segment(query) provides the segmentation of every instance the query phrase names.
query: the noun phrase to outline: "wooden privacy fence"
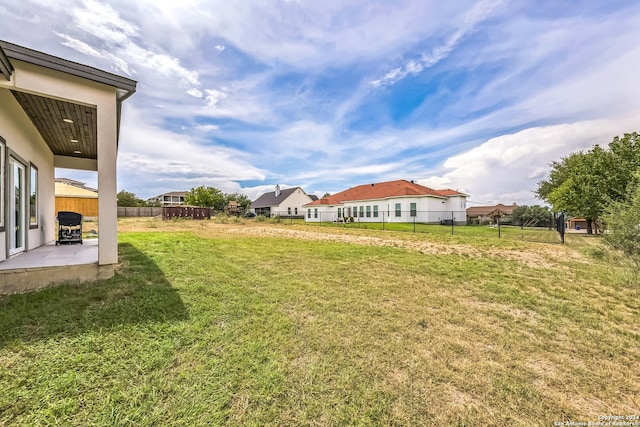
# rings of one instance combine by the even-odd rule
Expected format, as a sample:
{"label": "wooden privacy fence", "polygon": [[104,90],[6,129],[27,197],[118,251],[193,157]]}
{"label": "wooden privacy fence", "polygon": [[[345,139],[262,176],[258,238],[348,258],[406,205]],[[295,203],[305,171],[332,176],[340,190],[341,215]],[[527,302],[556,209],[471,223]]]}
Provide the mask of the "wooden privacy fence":
{"label": "wooden privacy fence", "polygon": [[163,207],[162,210],[163,219],[181,218],[198,219],[210,219],[211,217],[212,209],[205,207],[191,207],[177,206],[175,207]]}
{"label": "wooden privacy fence", "polygon": [[117,217],[153,217],[158,216],[163,214],[161,207],[117,207]]}

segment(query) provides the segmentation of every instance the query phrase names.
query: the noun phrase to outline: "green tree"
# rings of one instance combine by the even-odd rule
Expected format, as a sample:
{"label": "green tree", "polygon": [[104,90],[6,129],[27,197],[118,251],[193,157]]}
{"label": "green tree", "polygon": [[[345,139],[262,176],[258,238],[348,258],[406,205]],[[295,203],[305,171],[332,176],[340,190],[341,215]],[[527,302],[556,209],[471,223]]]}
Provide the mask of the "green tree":
{"label": "green tree", "polygon": [[[640,185],[636,184],[634,190],[630,192],[629,200],[623,201],[617,201],[610,204],[604,217],[609,232],[605,234],[605,240],[614,248],[622,251],[632,262],[634,266],[634,276],[636,280],[640,267]],[[640,174],[635,175],[636,180],[640,180]]]}
{"label": "green tree", "polygon": [[227,203],[224,194],[219,189],[208,186],[200,186],[196,188],[193,188],[185,194],[185,203],[189,205],[204,207],[210,207],[221,211],[225,209]]}
{"label": "green tree", "polygon": [[635,173],[640,165],[640,144],[637,133],[625,134],[623,138],[616,137],[609,145],[607,150],[597,145],[587,152],[577,152],[551,164],[551,171],[548,179],[540,182],[536,191],[538,196],[552,205],[555,211],[562,211],[571,215],[582,216],[587,220],[587,231],[590,235],[593,231],[593,225],[603,214],[610,203],[624,199],[626,195],[630,184],[635,182]]}
{"label": "green tree", "polygon": [[627,198],[628,194],[632,193],[640,182],[640,177],[637,173],[640,168],[640,134],[636,132],[626,134],[621,138],[616,136],[609,145],[609,148],[614,155],[615,161],[617,167],[609,172],[612,180],[615,184],[615,187],[619,193],[615,194],[615,200],[622,200]]}
{"label": "green tree", "polygon": [[524,205],[514,209],[512,216],[513,224],[523,226],[527,223],[529,226],[546,227],[551,226],[552,215],[548,207],[546,207],[537,205],[531,206]]}
{"label": "green tree", "polygon": [[133,207],[144,206],[146,205],[145,201],[144,201],[139,198],[133,193],[123,190],[117,194],[117,206],[126,207]]}

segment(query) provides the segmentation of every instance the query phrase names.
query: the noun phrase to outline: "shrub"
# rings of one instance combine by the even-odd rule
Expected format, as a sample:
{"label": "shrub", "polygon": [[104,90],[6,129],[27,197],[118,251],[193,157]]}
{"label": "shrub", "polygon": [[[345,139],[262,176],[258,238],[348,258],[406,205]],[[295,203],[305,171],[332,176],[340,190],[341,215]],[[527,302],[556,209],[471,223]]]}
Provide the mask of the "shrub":
{"label": "shrub", "polygon": [[627,258],[631,261],[634,267],[634,277],[637,281],[638,270],[640,270],[640,186],[637,187],[626,202],[614,202],[609,205],[608,211],[604,217],[609,232],[605,234],[605,240],[614,248],[622,251]]}

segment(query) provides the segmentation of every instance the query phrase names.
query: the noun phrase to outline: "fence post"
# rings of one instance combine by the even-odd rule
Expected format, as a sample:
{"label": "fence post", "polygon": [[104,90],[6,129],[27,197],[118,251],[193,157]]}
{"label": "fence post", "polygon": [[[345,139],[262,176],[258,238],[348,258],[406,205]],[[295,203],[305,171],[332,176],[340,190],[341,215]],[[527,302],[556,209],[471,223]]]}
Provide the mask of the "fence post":
{"label": "fence post", "polygon": [[454,234],[454,221],[455,223],[454,211],[450,212],[452,213],[452,219],[451,224],[452,228],[451,232],[453,236]]}
{"label": "fence post", "polygon": [[382,229],[385,230],[385,211],[382,211]]}
{"label": "fence post", "polygon": [[413,220],[413,231],[415,234],[416,230],[416,218],[414,215]]}
{"label": "fence post", "polygon": [[501,226],[500,215],[498,215],[497,223],[498,227],[498,236],[500,240],[501,237]]}

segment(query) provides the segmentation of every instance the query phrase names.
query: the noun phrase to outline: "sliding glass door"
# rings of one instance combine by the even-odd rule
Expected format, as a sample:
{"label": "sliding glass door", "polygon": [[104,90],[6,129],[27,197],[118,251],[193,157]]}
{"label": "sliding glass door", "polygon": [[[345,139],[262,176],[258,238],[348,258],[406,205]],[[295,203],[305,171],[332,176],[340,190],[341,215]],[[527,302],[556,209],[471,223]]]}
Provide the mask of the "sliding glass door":
{"label": "sliding glass door", "polygon": [[9,157],[8,179],[9,213],[7,234],[9,238],[9,254],[10,256],[24,251],[25,247],[26,219],[26,190],[25,175],[26,166],[21,163],[12,157]]}

